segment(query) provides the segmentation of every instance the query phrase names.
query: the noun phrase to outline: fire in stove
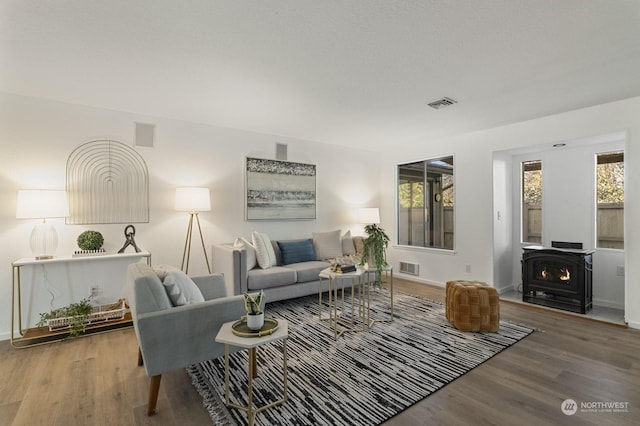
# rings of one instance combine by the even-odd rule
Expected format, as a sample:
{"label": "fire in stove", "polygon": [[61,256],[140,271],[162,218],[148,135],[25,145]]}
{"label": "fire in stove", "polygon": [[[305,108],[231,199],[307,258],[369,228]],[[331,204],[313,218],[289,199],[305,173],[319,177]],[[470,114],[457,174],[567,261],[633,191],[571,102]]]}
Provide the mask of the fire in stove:
{"label": "fire in stove", "polygon": [[551,269],[558,272],[552,273],[547,270],[547,266],[545,265],[540,273],[540,277],[544,280],[550,281],[554,281],[558,280],[562,282],[569,282],[571,279],[571,275],[569,269],[565,267],[559,269],[555,268]]}

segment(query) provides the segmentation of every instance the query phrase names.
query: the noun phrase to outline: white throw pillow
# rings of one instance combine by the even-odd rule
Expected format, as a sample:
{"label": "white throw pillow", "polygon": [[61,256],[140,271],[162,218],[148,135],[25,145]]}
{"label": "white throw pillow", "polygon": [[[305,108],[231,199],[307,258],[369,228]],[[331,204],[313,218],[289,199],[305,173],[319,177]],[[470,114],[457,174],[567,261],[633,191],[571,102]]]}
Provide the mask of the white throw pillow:
{"label": "white throw pillow", "polygon": [[336,231],[317,233],[312,233],[313,238],[314,252],[315,250],[317,260],[324,260],[343,256],[341,238],[341,230],[336,230]]}
{"label": "white throw pillow", "polygon": [[354,243],[351,234],[350,230],[349,229],[342,237],[342,251],[343,255],[347,256],[350,255],[355,255],[356,251]]}
{"label": "white throw pillow", "polygon": [[196,285],[184,272],[177,270],[179,271],[169,271],[166,275],[163,283],[166,292],[174,306],[179,306],[201,302],[204,302],[204,298],[198,287]]}
{"label": "white throw pillow", "polygon": [[254,245],[256,252],[256,259],[259,266],[263,269],[267,269],[277,264],[277,261],[274,249],[271,243],[271,241],[267,234],[254,231],[252,234],[253,245]]}
{"label": "white throw pillow", "polygon": [[255,267],[257,262],[256,257],[256,250],[253,244],[246,239],[242,237],[238,237],[234,243],[234,248],[245,248],[247,255],[246,263],[247,261],[247,270],[251,270]]}

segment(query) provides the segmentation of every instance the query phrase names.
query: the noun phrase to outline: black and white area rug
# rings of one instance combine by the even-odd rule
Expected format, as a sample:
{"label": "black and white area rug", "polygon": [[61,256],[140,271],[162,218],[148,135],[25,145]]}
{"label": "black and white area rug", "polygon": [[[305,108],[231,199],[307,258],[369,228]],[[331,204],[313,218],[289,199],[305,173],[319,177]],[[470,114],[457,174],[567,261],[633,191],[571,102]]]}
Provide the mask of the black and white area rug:
{"label": "black and white area rug", "polygon": [[[499,333],[466,333],[456,330],[446,319],[444,305],[416,297],[394,292],[394,321],[390,323],[376,322],[369,331],[343,334],[336,342],[326,321],[318,321],[318,295],[268,304],[265,312],[267,316],[289,320],[288,359],[288,400],[281,405],[267,409],[256,416],[255,425],[377,425],[416,403],[530,334],[533,329],[501,321]],[[187,370],[215,424],[246,425],[247,413],[224,406],[224,357],[190,366]],[[254,404],[260,406],[279,399],[282,394],[282,343],[278,342],[259,347],[257,352],[259,377],[254,381]],[[230,355],[232,401],[245,406],[247,401],[247,350]],[[389,318],[388,293],[372,293],[372,318]]]}

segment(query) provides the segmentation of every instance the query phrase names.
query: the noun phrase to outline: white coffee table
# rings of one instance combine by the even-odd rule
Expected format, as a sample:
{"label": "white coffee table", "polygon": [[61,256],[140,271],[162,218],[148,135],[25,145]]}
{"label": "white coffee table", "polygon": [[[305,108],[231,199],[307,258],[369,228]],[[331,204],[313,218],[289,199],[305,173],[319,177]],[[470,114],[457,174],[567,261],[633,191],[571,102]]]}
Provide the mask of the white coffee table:
{"label": "white coffee table", "polygon": [[[365,271],[359,267],[355,272],[343,273],[338,273],[331,270],[331,268],[326,268],[319,273],[319,318],[321,321],[327,319],[334,332],[334,341],[345,332],[356,332],[368,330],[370,319],[370,302],[368,285],[364,285],[363,278]],[[350,323],[354,324],[354,302],[355,296],[354,287],[357,286],[358,302],[358,316],[362,323],[361,327],[357,328],[340,326],[338,321],[343,322],[346,320],[340,318],[338,311],[338,287],[339,282],[349,280],[351,287],[351,318]],[[328,294],[329,302],[329,318],[322,318],[322,283],[323,279],[327,279],[329,284],[329,290]],[[344,311],[344,284],[342,290],[342,311]],[[367,303],[365,308],[364,294],[365,290],[367,294]]]}
{"label": "white coffee table", "polygon": [[[227,406],[248,412],[247,413],[249,426],[253,425],[257,413],[287,401],[287,350],[288,328],[288,320],[278,319],[278,327],[276,331],[269,335],[258,337],[246,337],[235,335],[232,330],[232,326],[236,321],[228,322],[223,324],[215,339],[216,342],[225,344],[224,354],[225,360],[225,402]],[[283,397],[280,399],[271,403],[260,407],[254,408],[253,403],[253,379],[257,377],[257,365],[256,348],[262,345],[282,340],[283,356]],[[248,372],[248,402],[247,406],[243,406],[230,402],[229,389],[229,345],[235,346],[248,349],[249,353]]]}

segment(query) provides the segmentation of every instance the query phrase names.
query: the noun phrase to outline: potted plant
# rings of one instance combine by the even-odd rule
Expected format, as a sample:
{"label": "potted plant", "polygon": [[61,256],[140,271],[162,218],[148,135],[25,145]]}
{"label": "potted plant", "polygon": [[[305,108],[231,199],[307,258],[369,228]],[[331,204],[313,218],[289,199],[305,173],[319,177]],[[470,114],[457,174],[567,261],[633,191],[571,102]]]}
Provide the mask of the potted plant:
{"label": "potted plant", "polygon": [[385,252],[389,242],[389,238],[385,231],[376,224],[369,224],[365,226],[365,231],[367,237],[364,241],[362,258],[360,264],[363,265],[369,262],[369,268],[375,267],[376,271],[376,285],[381,286],[382,282],[382,270],[389,265],[387,264]]}
{"label": "potted plant", "polygon": [[40,320],[37,324],[38,327],[48,326],[52,329],[56,328],[57,319],[61,320],[59,325],[62,329],[68,327],[69,331],[69,338],[77,337],[84,333],[89,315],[93,312],[93,307],[87,298],[77,303],[73,303],[66,307],[55,309],[47,313],[40,313]]}
{"label": "potted plant", "polygon": [[253,296],[248,293],[244,293],[244,297],[245,307],[247,314],[246,320],[248,328],[252,330],[259,330],[263,327],[264,323],[264,313],[261,308],[262,302],[264,295],[263,289],[257,295]]}
{"label": "potted plant", "polygon": [[88,230],[83,232],[78,236],[77,241],[78,246],[81,250],[92,251],[96,251],[102,248],[104,242],[104,238],[100,232],[91,230]]}

